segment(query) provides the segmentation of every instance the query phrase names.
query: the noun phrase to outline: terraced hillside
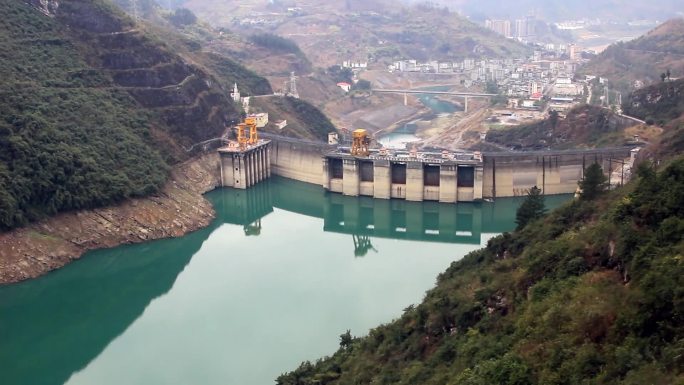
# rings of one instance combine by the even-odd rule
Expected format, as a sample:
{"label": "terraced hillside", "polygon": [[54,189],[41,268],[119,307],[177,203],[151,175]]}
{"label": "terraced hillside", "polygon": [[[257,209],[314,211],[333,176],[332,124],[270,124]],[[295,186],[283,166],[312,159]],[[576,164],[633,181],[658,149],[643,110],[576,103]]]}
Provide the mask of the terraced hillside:
{"label": "terraced hillside", "polygon": [[222,134],[230,122],[239,120],[242,112],[226,96],[226,85],[234,78],[250,79],[243,85],[243,91],[250,94],[271,92],[268,82],[224,57],[212,56],[215,72],[223,71],[221,78],[214,76],[210,67],[192,59],[187,53],[170,47],[143,25],[137,24],[110,4],[99,0],[33,1],[31,5],[15,0],[0,0],[0,51],[0,69],[3,79],[0,97],[0,229],[7,229],[59,211],[87,208],[114,203],[130,197],[147,195],[158,190],[166,182],[168,166],[189,156],[182,147]]}

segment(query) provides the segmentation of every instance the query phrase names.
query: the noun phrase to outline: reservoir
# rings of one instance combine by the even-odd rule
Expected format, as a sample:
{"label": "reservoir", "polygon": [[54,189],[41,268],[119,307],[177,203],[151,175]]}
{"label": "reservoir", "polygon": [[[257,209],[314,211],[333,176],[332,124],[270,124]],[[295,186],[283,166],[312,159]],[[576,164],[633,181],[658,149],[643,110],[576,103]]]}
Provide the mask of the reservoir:
{"label": "reservoir", "polygon": [[[246,190],[218,189],[206,195],[217,211],[217,218],[206,228],[183,237],[90,252],[80,260],[40,278],[0,288],[0,361],[2,365],[2,384],[196,384],[271,385],[279,374],[296,368],[299,363],[333,353],[339,347],[339,335],[350,329],[353,335],[364,335],[373,327],[399,317],[407,306],[420,302],[425,292],[434,285],[437,275],[468,252],[483,246],[491,236],[514,228],[515,211],[522,199],[508,198],[493,202],[450,204],[350,197],[326,192],[320,187],[275,177]],[[546,197],[547,209],[560,205],[569,196]]]}

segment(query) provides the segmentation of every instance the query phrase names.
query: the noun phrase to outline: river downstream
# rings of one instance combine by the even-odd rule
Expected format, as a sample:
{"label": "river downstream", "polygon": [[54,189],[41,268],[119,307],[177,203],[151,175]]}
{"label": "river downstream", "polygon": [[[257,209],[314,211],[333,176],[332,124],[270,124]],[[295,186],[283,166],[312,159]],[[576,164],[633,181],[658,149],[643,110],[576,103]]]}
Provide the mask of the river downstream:
{"label": "river downstream", "polygon": [[[418,119],[415,121],[403,124],[402,126],[391,132],[380,136],[377,139],[382,146],[387,148],[405,150],[410,144],[422,140],[416,135]],[[423,106],[428,107],[434,116],[445,115],[451,115],[457,111],[463,109],[453,103],[440,99],[432,94],[416,94],[416,96]],[[447,86],[434,86],[430,87],[420,88],[427,91],[449,91],[451,87]]]}
{"label": "river downstream", "polygon": [[[340,334],[350,329],[353,335],[363,335],[371,328],[400,316],[404,307],[419,302],[441,272],[465,254],[484,245],[490,237],[513,228],[515,211],[521,199],[500,199],[493,203],[442,205],[432,202],[413,202],[346,197],[325,192],[320,187],[274,177],[247,191],[220,188],[206,195],[217,211],[217,217],[208,227],[187,236],[90,252],[77,262],[37,279],[0,288],[0,356],[3,384],[219,384],[250,385],[272,384],[277,375],[296,368],[302,360],[312,360],[336,351]],[[548,208],[558,206],[568,196],[547,197]]]}

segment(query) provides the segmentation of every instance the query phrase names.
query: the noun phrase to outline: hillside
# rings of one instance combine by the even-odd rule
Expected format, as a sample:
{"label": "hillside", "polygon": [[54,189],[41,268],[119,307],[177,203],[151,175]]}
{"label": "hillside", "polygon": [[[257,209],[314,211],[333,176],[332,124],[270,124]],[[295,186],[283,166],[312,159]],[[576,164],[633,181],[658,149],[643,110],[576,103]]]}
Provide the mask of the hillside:
{"label": "hillside", "polygon": [[621,146],[633,140],[633,135],[638,134],[642,140],[648,141],[656,138],[660,132],[658,128],[644,126],[632,127],[636,125],[633,121],[620,117],[609,110],[594,106],[582,105],[570,110],[565,118],[551,116],[539,122],[508,128],[502,128],[488,131],[486,141],[507,147],[526,150],[553,148],[558,149],[606,147]]}
{"label": "hillside", "polygon": [[371,330],[368,336],[354,338],[346,332],[340,336],[340,348],[335,354],[314,363],[305,362],[297,369],[278,378],[278,385],[311,384],[479,384],[534,384],[681,384],[684,379],[684,289],[684,264],[681,257],[684,247],[684,158],[680,157],[656,173],[648,163],[639,169],[638,178],[624,189],[606,194],[596,200],[575,200],[517,232],[504,234],[489,241],[486,248],[472,253],[449,267],[419,305],[407,307],[399,319]]}
{"label": "hillside", "polygon": [[601,76],[610,80],[612,88],[624,91],[632,90],[635,81],[641,81],[647,85],[661,81],[660,75],[670,70],[672,77],[684,77],[684,18],[676,18],[662,24],[645,35],[629,42],[613,44],[577,72],[585,74]]}
{"label": "hillside", "polygon": [[630,94],[623,104],[623,110],[628,114],[644,120],[652,120],[660,124],[664,124],[666,122],[679,117],[684,113],[684,78],[674,81],[670,81],[660,82],[649,87],[642,88]]}
{"label": "hillside", "polygon": [[[526,47],[488,31],[445,9],[423,5],[411,6],[398,6],[393,2],[382,0],[348,0],[344,2],[334,2],[322,0],[288,1],[255,1],[248,4],[239,1],[197,0],[186,0],[182,4],[216,27],[224,27],[238,33],[247,35],[264,31],[271,32],[295,41],[315,66],[324,67],[339,64],[344,60],[377,61],[383,63],[402,58],[414,58],[420,60],[438,60],[461,59],[467,57],[494,56],[519,57],[529,53]],[[297,9],[288,11],[292,6]]]}
{"label": "hillside", "polygon": [[[255,111],[268,112],[270,121],[265,130],[278,135],[301,138],[317,141],[327,141],[328,133],[336,130],[334,126],[325,114],[310,104],[302,100],[291,97],[285,97],[274,96],[266,98],[255,98],[252,102]],[[287,126],[281,130],[276,127],[274,122],[277,120],[287,120]]]}
{"label": "hillside", "polygon": [[550,21],[562,21],[575,19],[594,18],[611,21],[640,20],[649,19],[662,20],[682,11],[680,0],[666,0],[659,2],[657,6],[646,0],[637,0],[626,2],[611,0],[576,0],[572,1],[558,0],[521,0],[514,2],[503,2],[495,0],[437,0],[436,3],[450,6],[470,16],[485,15],[492,17],[519,17],[526,16],[532,9],[540,17]]}
{"label": "hillside", "polygon": [[271,94],[272,89],[266,80],[221,54],[203,50],[201,43],[176,32],[133,20],[105,0],[32,1],[32,5],[12,0],[0,0],[0,9],[3,16],[0,20],[0,72],[3,76],[3,84],[0,88],[0,230],[6,230],[57,212],[97,207],[157,192],[167,179],[169,166],[190,156],[184,149],[194,143],[221,135],[228,125],[241,119],[242,110],[227,97],[234,82],[238,82],[243,95]]}
{"label": "hillside", "polygon": [[668,153],[681,153],[684,149],[684,78],[670,82],[663,82],[635,91],[623,104],[623,110],[627,113],[663,127],[663,133],[655,150],[659,157]]}

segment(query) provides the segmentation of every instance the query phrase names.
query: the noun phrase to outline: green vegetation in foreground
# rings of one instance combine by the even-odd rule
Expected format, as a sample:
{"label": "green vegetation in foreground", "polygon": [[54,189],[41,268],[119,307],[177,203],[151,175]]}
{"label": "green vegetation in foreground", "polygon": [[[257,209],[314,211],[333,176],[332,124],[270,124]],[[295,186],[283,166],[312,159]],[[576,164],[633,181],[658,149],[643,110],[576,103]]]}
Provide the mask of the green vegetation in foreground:
{"label": "green vegetation in foreground", "polygon": [[277,384],[456,384],[463,385],[520,384],[683,384],[684,377],[684,157],[680,157],[657,173],[647,164],[640,166],[636,179],[621,190],[601,194],[595,199],[577,199],[515,233],[506,233],[489,241],[487,247],[470,254],[439,276],[437,284],[418,306],[409,306],[398,320],[371,330],[367,337],[343,339],[340,349],[332,356],[313,363],[305,362],[297,369],[278,378]]}
{"label": "green vegetation in foreground", "polygon": [[11,0],[0,0],[0,31],[0,71],[3,81],[0,91],[0,230],[11,228],[59,211],[86,208],[113,203],[129,197],[149,194],[160,188],[167,177],[167,165],[151,144],[148,116],[125,91],[110,87],[111,79],[104,73],[88,66],[70,40],[66,38],[56,20],[45,16],[22,2]]}
{"label": "green vegetation in foreground", "polygon": [[533,186],[528,192],[527,196],[516,212],[516,229],[519,230],[525,227],[527,224],[544,216],[546,212],[544,197],[541,190],[537,186]]}

